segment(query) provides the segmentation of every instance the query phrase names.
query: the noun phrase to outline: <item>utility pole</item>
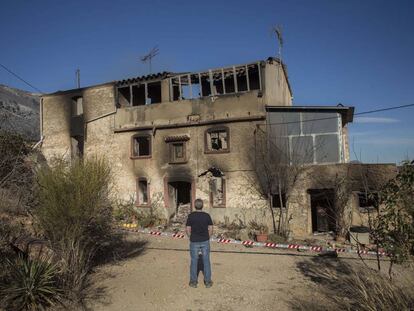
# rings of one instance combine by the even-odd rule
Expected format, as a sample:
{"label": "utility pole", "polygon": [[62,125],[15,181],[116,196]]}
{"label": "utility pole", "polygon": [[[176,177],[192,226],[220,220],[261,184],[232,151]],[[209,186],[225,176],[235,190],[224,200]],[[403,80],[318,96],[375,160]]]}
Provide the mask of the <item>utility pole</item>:
{"label": "utility pole", "polygon": [[149,65],[149,74],[153,73],[152,72],[152,59],[159,54],[159,50],[157,46],[155,46],[149,53],[141,57],[140,60],[144,63],[148,63]]}
{"label": "utility pole", "polygon": [[80,69],[77,69],[75,73],[76,77],[76,83],[78,90],[80,87]]}

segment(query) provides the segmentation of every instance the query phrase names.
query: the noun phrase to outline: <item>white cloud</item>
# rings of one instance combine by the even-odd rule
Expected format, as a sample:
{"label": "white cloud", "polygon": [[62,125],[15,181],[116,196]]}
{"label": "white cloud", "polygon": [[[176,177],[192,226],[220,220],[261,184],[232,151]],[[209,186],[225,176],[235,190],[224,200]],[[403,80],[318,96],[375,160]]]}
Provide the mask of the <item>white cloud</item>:
{"label": "white cloud", "polygon": [[409,146],[414,146],[414,138],[399,138],[385,137],[383,138],[376,138],[359,140],[355,141],[359,144],[376,145],[388,145]]}
{"label": "white cloud", "polygon": [[384,123],[382,124],[397,123],[401,121],[399,120],[394,118],[382,117],[361,117],[355,116],[355,120],[354,123]]}

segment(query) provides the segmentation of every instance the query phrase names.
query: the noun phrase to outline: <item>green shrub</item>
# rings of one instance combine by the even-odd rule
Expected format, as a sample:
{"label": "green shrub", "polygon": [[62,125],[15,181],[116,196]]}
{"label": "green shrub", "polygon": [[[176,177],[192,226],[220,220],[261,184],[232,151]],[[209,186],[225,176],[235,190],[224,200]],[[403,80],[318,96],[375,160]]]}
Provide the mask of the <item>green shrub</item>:
{"label": "green shrub", "polygon": [[51,167],[40,170],[38,174],[39,192],[39,205],[35,212],[35,216],[44,235],[50,242],[62,272],[62,283],[71,299],[82,300],[82,292],[87,284],[87,277],[91,267],[91,261],[97,250],[112,236],[112,205],[109,196],[109,188],[111,180],[110,168],[104,160],[90,159],[81,160],[70,163],[66,162],[61,159],[56,159]]}
{"label": "green shrub", "polygon": [[111,232],[112,216],[112,210],[111,203],[109,199],[109,187],[111,176],[109,166],[104,160],[92,159],[70,163],[57,159],[52,167],[40,170],[38,174],[39,192],[39,206],[36,211],[37,219],[47,238],[53,243],[61,241],[69,236],[83,240],[98,242]]}
{"label": "green shrub", "polygon": [[14,260],[6,260],[5,266],[3,267],[6,271],[5,275],[0,279],[0,301],[2,306],[9,310],[42,310],[59,302],[62,296],[62,291],[59,286],[58,279],[58,275],[59,271],[57,265],[51,263],[50,259],[44,258],[39,258],[35,259],[25,258],[19,256]]}

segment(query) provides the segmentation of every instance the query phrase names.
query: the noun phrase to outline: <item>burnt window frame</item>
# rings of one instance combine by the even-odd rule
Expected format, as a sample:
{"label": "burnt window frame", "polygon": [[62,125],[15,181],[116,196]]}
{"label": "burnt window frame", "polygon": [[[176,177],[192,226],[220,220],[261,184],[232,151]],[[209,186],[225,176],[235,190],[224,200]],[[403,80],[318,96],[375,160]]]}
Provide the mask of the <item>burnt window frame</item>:
{"label": "burnt window frame", "polygon": [[[213,154],[230,153],[230,129],[226,126],[217,126],[206,129],[204,135],[204,153],[207,154]],[[221,149],[217,150],[208,148],[208,144],[209,134],[213,133],[214,132],[218,132],[221,131],[225,131],[227,135],[227,148],[225,149]]]}
{"label": "burnt window frame", "polygon": [[[139,177],[137,178],[136,179],[136,198],[135,205],[138,207],[150,207],[151,205],[150,186],[150,185],[147,178],[143,177]],[[145,180],[147,189],[146,188],[147,196],[147,202],[145,203],[140,202],[140,197],[139,193],[140,193],[139,183],[143,181]]]}
{"label": "burnt window frame", "polygon": [[210,207],[213,208],[226,208],[226,202],[227,184],[226,179],[222,177],[218,177],[216,178],[221,178],[222,183],[223,195],[222,201],[223,203],[219,205],[214,205],[214,204],[213,192],[211,188],[212,186],[211,180],[209,183],[209,191]]}
{"label": "burnt window frame", "polygon": [[[152,135],[148,134],[136,134],[131,137],[130,150],[130,158],[133,159],[147,159],[152,157]],[[149,155],[138,155],[134,154],[135,147],[134,149],[135,141],[135,139],[140,137],[148,137],[149,139]]]}

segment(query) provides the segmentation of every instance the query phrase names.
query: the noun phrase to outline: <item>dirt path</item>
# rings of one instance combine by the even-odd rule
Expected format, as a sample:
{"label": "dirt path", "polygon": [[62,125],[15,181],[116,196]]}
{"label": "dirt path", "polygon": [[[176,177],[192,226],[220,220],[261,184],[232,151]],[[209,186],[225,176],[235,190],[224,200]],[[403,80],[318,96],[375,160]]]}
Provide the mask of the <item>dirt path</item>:
{"label": "dirt path", "polygon": [[310,253],[270,250],[258,248],[251,249],[236,245],[220,245],[212,242],[212,270],[214,284],[212,288],[206,289],[202,281],[202,275],[199,276],[199,286],[195,289],[188,286],[189,263],[188,240],[174,240],[165,238],[144,236],[148,243],[143,253],[136,257],[115,265],[108,265],[101,268],[95,276],[104,293],[99,302],[95,302],[92,306],[94,311],[163,310],[285,310],[291,309],[292,302],[297,298],[315,300],[319,297],[309,290],[314,285],[303,273],[299,267],[315,260],[315,256]]}

